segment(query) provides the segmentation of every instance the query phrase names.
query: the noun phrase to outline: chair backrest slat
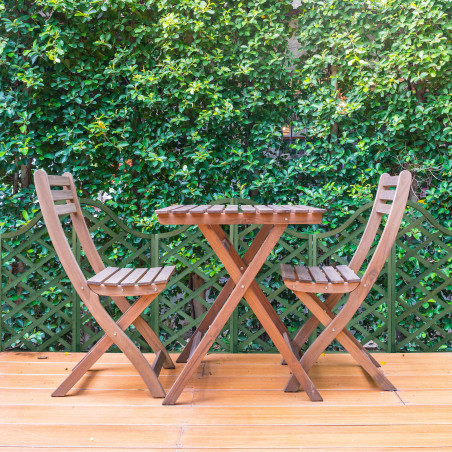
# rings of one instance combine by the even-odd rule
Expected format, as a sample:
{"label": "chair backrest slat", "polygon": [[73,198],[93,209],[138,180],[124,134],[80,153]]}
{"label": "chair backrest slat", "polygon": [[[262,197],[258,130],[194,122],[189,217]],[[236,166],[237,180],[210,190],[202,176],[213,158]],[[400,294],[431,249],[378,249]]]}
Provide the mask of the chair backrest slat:
{"label": "chair backrest slat", "polygon": [[56,205],[55,207],[55,211],[57,214],[58,215],[62,215],[71,213],[75,213],[77,211],[76,207],[72,204],[62,204],[60,205]]}
{"label": "chair backrest slat", "polygon": [[61,200],[72,200],[73,198],[73,194],[71,190],[51,190],[52,198],[54,201]]}
{"label": "chair backrest slat", "polygon": [[380,199],[385,200],[393,201],[395,197],[395,190],[384,190],[381,192]]}
{"label": "chair backrest slat", "polygon": [[387,174],[385,174],[381,176],[380,183],[382,185],[385,187],[395,187],[398,185],[400,176],[391,176]]}
{"label": "chair backrest slat", "polygon": [[380,203],[378,204],[376,209],[377,213],[384,214],[390,214],[392,206],[391,204],[386,204]]}
{"label": "chair backrest slat", "polygon": [[[388,217],[375,251],[363,276],[361,285],[366,288],[362,291],[370,290],[373,284],[380,273],[396,238],[403,216],[405,210],[411,184],[412,177],[410,171],[402,171],[399,176],[390,176],[386,173],[381,176],[373,208],[368,222],[362,238],[352,259],[349,266],[354,272],[358,272],[361,268],[370,250],[381,224],[383,215],[388,215]],[[395,190],[388,190],[387,187],[395,187]]]}
{"label": "chair backrest slat", "polygon": [[[58,256],[64,268],[75,288],[83,299],[84,290],[87,286],[86,280],[73,254],[68,242],[61,223],[59,219],[59,215],[70,214],[72,223],[81,245],[95,273],[102,271],[105,267],[90,236],[78,199],[75,186],[71,173],[65,173],[61,176],[48,175],[44,170],[37,170],[34,175],[36,189],[41,210],[51,239]],[[50,190],[56,186],[63,186],[64,190]],[[66,200],[65,204],[55,204],[55,201],[60,201]]]}
{"label": "chair backrest slat", "polygon": [[70,185],[70,181],[68,177],[62,176],[48,175],[47,177],[50,186],[68,186]]}

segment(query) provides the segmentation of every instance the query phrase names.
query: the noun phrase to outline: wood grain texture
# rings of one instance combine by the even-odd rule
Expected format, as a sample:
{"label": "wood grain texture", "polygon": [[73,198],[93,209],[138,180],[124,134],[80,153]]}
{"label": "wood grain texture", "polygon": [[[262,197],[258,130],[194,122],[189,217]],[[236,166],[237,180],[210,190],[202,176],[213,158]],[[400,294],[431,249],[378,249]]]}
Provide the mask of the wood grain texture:
{"label": "wood grain texture", "polygon": [[[391,371],[399,389],[397,393],[378,391],[349,354],[328,354],[321,356],[310,372],[315,384],[322,388],[323,383],[343,389],[323,389],[324,403],[312,404],[304,393],[284,393],[279,389],[268,389],[268,383],[287,379],[288,367],[280,365],[280,355],[211,354],[206,357],[175,406],[161,406],[161,400],[152,398],[141,383],[141,388],[133,387],[139,378],[136,370],[123,354],[104,354],[89,374],[81,382],[80,388],[71,390],[67,398],[50,398],[51,386],[86,354],[1,352],[0,357],[0,451],[78,451],[95,450],[99,452],[138,449],[149,451],[166,451],[201,450],[205,452],[260,451],[368,451],[372,452],[447,451],[451,449],[452,411],[452,353],[372,354],[382,365],[383,372]],[[173,380],[184,366],[180,365],[175,369],[161,369],[161,379]],[[150,363],[154,361],[155,355],[146,353],[145,358]],[[254,383],[254,390],[242,390]]]}
{"label": "wood grain texture", "polygon": [[[322,222],[323,214],[323,210],[319,209],[311,212],[306,210],[300,211],[294,210],[288,213],[282,213],[274,211],[272,214],[255,212],[228,211],[224,210],[215,214],[192,215],[187,209],[179,208],[175,210],[159,214],[159,223],[166,225],[179,225],[214,224],[255,224],[259,225],[268,224],[318,224]],[[196,206],[185,206],[191,208]]]}

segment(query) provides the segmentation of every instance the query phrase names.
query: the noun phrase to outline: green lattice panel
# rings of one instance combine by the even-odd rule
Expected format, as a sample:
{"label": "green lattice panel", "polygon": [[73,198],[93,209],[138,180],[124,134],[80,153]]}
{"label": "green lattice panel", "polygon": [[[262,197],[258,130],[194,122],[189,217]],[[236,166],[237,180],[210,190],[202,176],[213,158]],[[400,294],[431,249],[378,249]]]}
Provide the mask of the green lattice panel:
{"label": "green lattice panel", "polygon": [[[452,289],[451,260],[452,232],[442,227],[418,204],[410,203],[395,247],[374,288],[349,326],[354,335],[367,347],[390,351],[431,351],[452,349]],[[88,350],[103,334],[77,297],[58,261],[39,214],[22,229],[1,235],[1,252],[2,348],[17,348],[27,350]],[[86,201],[84,208],[92,236],[105,262],[110,265],[151,266],[174,264],[177,270],[167,289],[145,313],[145,317],[170,350],[179,350],[203,317],[194,315],[193,302],[208,309],[226,281],[226,272],[197,228],[181,228],[157,235],[139,233],[129,228],[109,209],[97,201]],[[307,310],[282,283],[279,271],[279,263],[305,263],[313,265],[333,262],[348,263],[355,250],[367,221],[370,204],[360,209],[340,227],[326,232],[319,226],[315,234],[306,234],[307,228],[302,226],[288,229],[271,254],[257,278],[260,286],[293,335],[307,317]],[[213,347],[219,351],[274,351],[273,344],[243,299]],[[231,240],[243,255],[257,231],[257,226],[234,226],[227,227]],[[87,276],[93,273],[65,220],[64,224],[75,255]],[[115,319],[121,314],[110,301],[105,298],[103,304]],[[132,327],[128,333],[142,349],[147,350],[147,346]],[[251,201],[228,199],[217,203],[251,203]],[[198,284],[194,286],[193,275],[197,275]],[[341,348],[336,343],[331,349]]]}
{"label": "green lattice panel", "polygon": [[37,217],[17,234],[4,234],[1,243],[1,289],[2,311],[2,349],[15,348],[34,351],[49,350],[71,350],[73,337],[72,307],[74,296],[70,283],[60,265],[55,265],[56,256],[41,218]]}
{"label": "green lattice panel", "polygon": [[452,350],[452,231],[443,228],[425,211],[411,205],[404,218],[403,227],[398,236],[395,253],[397,258],[395,289],[396,293],[396,319],[395,332],[397,340],[396,351],[423,351]]}

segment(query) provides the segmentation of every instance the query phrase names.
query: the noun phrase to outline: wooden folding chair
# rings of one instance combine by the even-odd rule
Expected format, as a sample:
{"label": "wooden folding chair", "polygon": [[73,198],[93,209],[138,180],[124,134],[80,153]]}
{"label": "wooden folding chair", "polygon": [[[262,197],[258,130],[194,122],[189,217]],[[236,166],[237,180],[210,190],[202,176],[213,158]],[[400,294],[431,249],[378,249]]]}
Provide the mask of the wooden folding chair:
{"label": "wooden folding chair", "polygon": [[[313,267],[281,265],[282,276],[285,284],[308,308],[313,315],[303,326],[296,335],[292,343],[298,352],[320,323],[326,327],[299,360],[307,373],[322,353],[334,339],[338,340],[383,390],[397,390],[379,369],[379,364],[361,345],[346,328],[347,325],[363,302],[378,277],[394,243],[404,214],[411,183],[411,173],[403,170],[399,176],[382,175],[379,184],[373,208],[360,243],[349,265]],[[362,277],[357,276],[370,250],[384,215],[389,215],[375,251]],[[298,391],[300,385],[295,376],[292,375],[285,388],[286,392]],[[349,298],[336,316],[332,310],[346,293]],[[317,296],[318,293],[329,294],[323,303]]]}
{"label": "wooden folding chair", "polygon": [[[34,175],[35,185],[41,210],[53,245],[61,262],[76,291],[100,326],[106,334],[102,338],[76,366],[71,373],[57,389],[53,392],[52,396],[64,396],[108,349],[114,342],[135,367],[154,397],[165,397],[165,392],[158,379],[161,368],[175,368],[171,358],[156,334],[140,315],[165,287],[175,267],[151,268],[129,268],[105,267],[91,238],[80,207],[72,175],[66,172],[61,176],[50,176],[43,170],[37,170]],[[79,266],[66,239],[59,216],[70,213],[73,226],[88,260],[95,273],[93,277],[87,280]],[[133,323],[156,354],[152,367],[124,331]],[[102,306],[99,295],[111,297],[123,314],[116,323]],[[131,305],[125,297],[138,295],[139,299]],[[55,201],[66,200],[65,204],[56,205]],[[52,190],[51,187],[62,187],[62,190]]]}

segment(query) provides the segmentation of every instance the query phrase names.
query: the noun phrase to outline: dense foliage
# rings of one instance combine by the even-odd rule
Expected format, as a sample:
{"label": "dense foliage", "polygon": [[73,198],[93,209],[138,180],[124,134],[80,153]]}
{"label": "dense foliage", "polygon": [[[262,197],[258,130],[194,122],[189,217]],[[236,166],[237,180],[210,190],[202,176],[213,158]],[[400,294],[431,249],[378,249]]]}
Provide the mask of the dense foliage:
{"label": "dense foliage", "polygon": [[[450,224],[451,194],[451,110],[452,81],[451,3],[447,0],[368,0],[304,0],[294,15],[290,1],[261,0],[212,2],[201,0],[24,1],[0,1],[0,192],[0,229],[6,229],[16,220],[25,221],[37,206],[29,201],[34,198],[31,174],[39,166],[54,174],[72,170],[87,197],[96,198],[101,191],[112,196],[108,203],[137,227],[150,227],[153,208],[175,202],[204,202],[222,197],[241,196],[264,202],[305,202],[329,206],[331,227],[340,223],[343,217],[367,201],[380,173],[408,168],[416,173],[414,192],[443,223]],[[305,138],[289,145],[283,143],[281,127],[291,121]],[[300,56],[287,51],[287,42],[294,33],[300,44]]]}
{"label": "dense foliage", "polygon": [[[420,201],[444,225],[451,227],[452,191],[452,39],[452,2],[448,0],[303,0],[295,11],[290,0],[252,0],[215,2],[210,0],[0,0],[0,231],[11,229],[35,215],[36,211],[32,172],[41,167],[52,173],[73,172],[84,197],[95,199],[100,195],[134,230],[159,231],[152,210],[173,203],[206,203],[220,198],[243,197],[261,203],[308,203],[329,208],[323,231],[342,225],[351,213],[371,199],[380,173],[410,169],[415,177],[411,199]],[[420,343],[446,341],[451,329],[449,236],[440,243],[436,233],[434,246],[425,238],[435,233],[419,222],[408,231],[396,251],[398,260],[397,305],[388,303],[382,291],[369,297],[369,309],[356,326],[360,340],[371,336],[382,344],[389,341],[384,325],[386,316],[397,314],[397,339],[407,351],[419,347],[407,339],[414,331]],[[4,332],[12,347],[23,347],[15,333],[27,331],[21,340],[49,348],[54,333],[65,337],[61,348],[73,340],[66,295],[71,292],[55,261],[41,239],[19,236],[11,239],[18,250],[2,256],[5,279]],[[200,283],[211,291],[222,271],[215,260],[204,261],[206,254],[201,241],[168,242],[164,251],[180,260],[177,273],[184,285],[173,288],[172,299],[160,307],[161,327],[169,338],[201,315],[187,303],[187,295],[198,291],[201,304],[209,304]],[[287,294],[278,298],[282,285],[276,269],[285,248],[274,250],[275,268],[263,283],[274,296],[291,331],[297,329],[304,314],[301,307],[285,313]],[[321,262],[336,242],[346,257],[353,251],[342,236],[334,232],[317,257]],[[242,306],[240,332],[259,332],[260,324]],[[131,248],[122,242],[103,250],[105,258],[120,261]],[[299,139],[291,143],[283,140],[282,127],[290,123]],[[307,258],[306,241],[292,240],[300,259]],[[266,337],[250,342],[249,347],[265,347]],[[88,335],[92,319],[87,315],[81,328]],[[288,42],[297,39],[300,51],[288,51]],[[206,277],[194,278],[196,268],[204,272]],[[41,287],[47,271],[49,284]],[[174,299],[181,300],[178,308],[173,307]],[[416,260],[408,251],[416,249]]]}

